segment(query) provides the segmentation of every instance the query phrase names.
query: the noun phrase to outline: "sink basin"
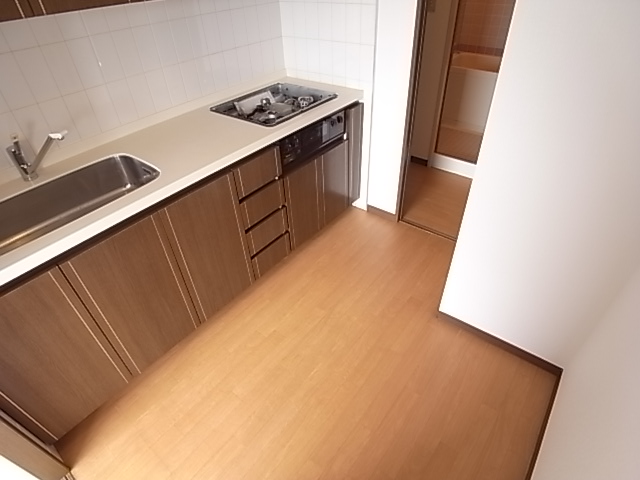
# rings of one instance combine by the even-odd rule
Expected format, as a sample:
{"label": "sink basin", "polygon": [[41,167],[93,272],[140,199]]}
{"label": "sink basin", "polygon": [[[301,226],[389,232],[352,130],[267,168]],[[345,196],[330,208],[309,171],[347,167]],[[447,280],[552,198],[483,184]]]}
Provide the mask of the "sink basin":
{"label": "sink basin", "polygon": [[143,186],[158,177],[160,172],[153,166],[127,155],[114,155],[35,187],[23,193],[0,202],[0,255],[12,250],[68,223]]}

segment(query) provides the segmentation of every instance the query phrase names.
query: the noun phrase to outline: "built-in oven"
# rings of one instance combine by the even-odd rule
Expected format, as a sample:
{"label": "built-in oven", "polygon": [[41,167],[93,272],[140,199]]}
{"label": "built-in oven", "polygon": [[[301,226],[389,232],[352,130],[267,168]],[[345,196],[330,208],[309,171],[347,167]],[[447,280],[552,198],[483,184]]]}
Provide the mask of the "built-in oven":
{"label": "built-in oven", "polygon": [[344,138],[345,132],[345,113],[342,111],[331,116],[316,122],[290,135],[279,141],[280,152],[283,166],[285,169],[293,167],[296,162],[300,162],[313,157],[316,154],[332,143],[337,143],[340,139]]}

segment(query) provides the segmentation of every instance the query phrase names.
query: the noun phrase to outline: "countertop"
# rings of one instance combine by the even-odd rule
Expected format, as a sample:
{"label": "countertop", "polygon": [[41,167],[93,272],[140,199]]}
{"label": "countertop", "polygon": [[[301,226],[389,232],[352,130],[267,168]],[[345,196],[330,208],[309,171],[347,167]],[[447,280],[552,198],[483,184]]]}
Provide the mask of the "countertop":
{"label": "countertop", "polygon": [[[0,186],[0,198],[6,198],[75,169],[114,154],[129,154],[153,165],[162,172],[156,180],[76,220],[14,250],[0,256],[0,287],[113,226],[197,182],[203,178],[219,171],[307,125],[362,99],[362,91],[286,77],[276,81],[314,86],[336,92],[339,97],[274,127],[265,127],[211,112],[209,106],[226,100],[230,97],[208,97],[202,100],[202,105],[188,112],[95,147],[47,167],[43,162],[41,178],[30,185],[21,180],[16,180]],[[275,82],[269,81],[262,85],[268,85]]]}

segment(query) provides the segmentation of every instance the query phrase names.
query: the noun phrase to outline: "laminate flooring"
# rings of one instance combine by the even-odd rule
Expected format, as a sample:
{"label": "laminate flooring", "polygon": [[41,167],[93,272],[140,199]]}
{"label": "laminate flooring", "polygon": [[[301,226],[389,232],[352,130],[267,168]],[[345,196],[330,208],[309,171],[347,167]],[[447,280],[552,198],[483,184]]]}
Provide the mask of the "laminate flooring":
{"label": "laminate flooring", "polygon": [[409,223],[440,234],[452,239],[457,239],[471,184],[471,180],[465,177],[434,168],[411,162],[408,168],[403,209],[402,220]]}
{"label": "laminate flooring", "polygon": [[454,243],[441,237],[352,208],[310,242],[303,246],[144,373],[118,398],[106,404],[58,442],[57,447],[78,480],[243,479],[311,480],[316,479],[453,479],[515,480],[525,478],[556,382],[553,375],[489,343],[473,333],[437,316],[437,310]]}

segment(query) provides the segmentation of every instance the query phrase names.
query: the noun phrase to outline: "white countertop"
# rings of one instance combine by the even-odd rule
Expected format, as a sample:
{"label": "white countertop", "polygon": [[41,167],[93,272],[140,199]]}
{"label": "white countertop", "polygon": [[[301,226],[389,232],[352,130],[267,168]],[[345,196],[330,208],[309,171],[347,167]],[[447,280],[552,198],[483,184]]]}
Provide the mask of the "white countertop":
{"label": "white countertop", "polygon": [[[209,111],[209,106],[227,99],[207,97],[198,108],[131,134],[98,146],[47,167],[45,158],[42,168],[41,179],[33,182],[33,186],[21,180],[15,180],[0,186],[0,198],[7,198],[77,168],[114,154],[125,153],[146,161],[160,170],[160,176],[152,182],[76,220],[14,250],[0,256],[0,287],[124,220],[176,193],[204,178],[265,147],[307,125],[362,99],[362,91],[290,78],[283,78],[277,81],[314,86],[336,92],[339,97],[273,127],[264,127]],[[269,81],[264,86],[275,82]]]}

